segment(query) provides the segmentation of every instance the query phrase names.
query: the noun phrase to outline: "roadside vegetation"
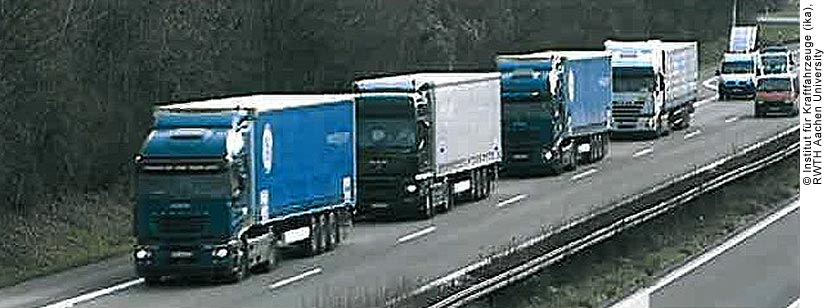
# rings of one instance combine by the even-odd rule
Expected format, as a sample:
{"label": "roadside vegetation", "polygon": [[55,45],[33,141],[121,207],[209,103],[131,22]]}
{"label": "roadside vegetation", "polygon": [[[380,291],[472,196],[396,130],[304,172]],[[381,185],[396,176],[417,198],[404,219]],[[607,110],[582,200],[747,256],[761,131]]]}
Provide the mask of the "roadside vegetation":
{"label": "roadside vegetation", "polygon": [[622,298],[637,289],[652,283],[657,278],[749,226],[764,216],[777,210],[785,201],[799,193],[799,158],[795,155],[765,169],[731,183],[698,198],[667,214],[623,232],[610,240],[596,245],[562,261],[518,283],[497,292],[468,306],[472,308],[495,307],[528,308],[553,308],[602,307]]}
{"label": "roadside vegetation", "polygon": [[[729,16],[717,0],[526,1],[493,0],[477,1],[439,0],[414,1],[386,0],[300,0],[239,2],[226,0],[208,1],[126,1],[122,0],[22,1],[0,0],[0,87],[0,201],[0,286],[125,252],[131,244],[131,157],[138,149],[151,122],[151,106],[157,103],[259,92],[290,91],[348,91],[353,78],[386,73],[421,70],[492,70],[495,53],[544,49],[599,48],[605,38],[697,40],[702,44],[727,36]],[[753,18],[760,8],[774,9],[787,0],[753,0],[741,5],[741,14]]]}

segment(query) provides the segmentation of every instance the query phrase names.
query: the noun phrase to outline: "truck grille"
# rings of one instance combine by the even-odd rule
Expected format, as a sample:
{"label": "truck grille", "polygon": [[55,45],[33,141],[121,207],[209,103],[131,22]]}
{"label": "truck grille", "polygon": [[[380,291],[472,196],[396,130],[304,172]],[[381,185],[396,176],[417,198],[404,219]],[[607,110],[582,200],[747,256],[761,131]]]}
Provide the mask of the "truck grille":
{"label": "truck grille", "polygon": [[166,217],[158,217],[154,220],[158,227],[158,231],[163,234],[200,234],[208,230],[209,224],[209,216],[194,216],[172,217]]}
{"label": "truck grille", "polygon": [[612,114],[614,121],[619,122],[636,122],[638,118],[643,117],[643,110],[645,103],[644,101],[627,101],[623,102],[613,101],[612,104]]}
{"label": "truck grille", "polygon": [[359,196],[369,200],[378,198],[382,199],[393,198],[398,195],[399,191],[401,190],[399,185],[400,179],[391,177],[362,177],[358,179]]}

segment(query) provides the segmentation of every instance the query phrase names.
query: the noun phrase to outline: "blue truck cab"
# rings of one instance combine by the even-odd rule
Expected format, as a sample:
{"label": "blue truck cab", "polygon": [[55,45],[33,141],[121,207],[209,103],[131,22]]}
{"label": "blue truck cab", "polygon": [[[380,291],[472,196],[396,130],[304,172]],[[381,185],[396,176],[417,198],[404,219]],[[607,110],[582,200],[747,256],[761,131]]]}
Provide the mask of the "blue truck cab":
{"label": "blue truck cab", "polygon": [[134,216],[134,232],[137,239],[134,255],[137,274],[148,283],[155,283],[167,276],[201,277],[235,281],[242,279],[251,270],[267,270],[277,260],[278,248],[297,246],[308,254],[315,254],[333,248],[342,238],[342,229],[349,225],[350,214],[355,205],[355,140],[354,99],[348,95],[253,95],[166,105],[156,109],[154,124],[135,160],[137,171]]}
{"label": "blue truck cab", "polygon": [[501,74],[502,130],[504,152],[503,169],[509,174],[521,174],[548,171],[557,173],[565,169],[574,169],[579,162],[594,162],[604,157],[608,146],[607,136],[611,125],[611,55],[603,51],[543,51],[534,53],[517,55],[501,55],[497,57],[498,70]]}

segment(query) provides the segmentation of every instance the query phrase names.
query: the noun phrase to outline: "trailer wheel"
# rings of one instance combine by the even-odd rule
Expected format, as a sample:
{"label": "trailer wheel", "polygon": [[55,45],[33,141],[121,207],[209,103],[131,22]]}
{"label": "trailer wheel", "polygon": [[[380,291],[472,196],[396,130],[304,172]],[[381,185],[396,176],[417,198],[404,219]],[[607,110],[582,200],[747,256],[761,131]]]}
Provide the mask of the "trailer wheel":
{"label": "trailer wheel", "polygon": [[310,215],[309,220],[309,224],[310,232],[309,236],[302,245],[303,254],[307,256],[312,256],[317,254],[320,252],[321,238],[320,233],[322,232],[320,224],[317,215]]}
{"label": "trailer wheel", "polygon": [[486,168],[482,168],[481,170],[480,168],[480,199],[484,199],[488,197],[488,175],[487,170]]}
{"label": "trailer wheel", "polygon": [[326,213],[320,213],[319,216],[320,231],[319,234],[320,239],[319,242],[318,253],[322,253],[328,250],[329,245],[330,231],[329,223]]}
{"label": "trailer wheel", "polygon": [[329,219],[327,219],[329,227],[328,240],[328,250],[332,250],[338,245],[340,236],[339,233],[340,232],[338,222],[335,211],[332,211],[327,214]]}
{"label": "trailer wheel", "polygon": [[338,229],[338,238],[337,242],[340,243],[344,242],[348,237],[349,232],[352,225],[352,217],[349,210],[343,209],[338,211],[337,221]]}
{"label": "trailer wheel", "polygon": [[578,154],[578,150],[573,146],[572,145],[568,152],[568,157],[569,157],[568,161],[568,165],[563,168],[568,171],[572,171],[576,170],[577,166]]}

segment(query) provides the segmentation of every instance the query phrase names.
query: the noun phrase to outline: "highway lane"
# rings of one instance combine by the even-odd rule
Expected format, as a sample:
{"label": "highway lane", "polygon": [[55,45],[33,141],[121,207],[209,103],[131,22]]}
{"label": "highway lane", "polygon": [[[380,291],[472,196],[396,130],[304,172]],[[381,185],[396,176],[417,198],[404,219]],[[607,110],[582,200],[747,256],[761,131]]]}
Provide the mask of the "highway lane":
{"label": "highway lane", "polygon": [[216,307],[233,306],[256,307],[293,307],[334,306],[333,297],[371,297],[385,286],[418,286],[451,273],[463,266],[475,262],[481,252],[504,246],[517,239],[537,234],[543,225],[558,224],[571,217],[582,214],[702,165],[713,161],[739,147],[763,140],[796,124],[797,118],[753,119],[751,103],[743,101],[709,103],[698,108],[695,120],[691,128],[654,141],[612,142],[609,156],[605,160],[556,177],[521,179],[506,179],[499,182],[496,192],[490,199],[457,207],[454,211],[426,221],[366,224],[357,225],[349,241],[335,251],[312,258],[288,260],[271,273],[254,276],[238,284],[222,285],[171,286],[152,288],[141,285],[78,305],[82,307]]}
{"label": "highway lane", "polygon": [[678,279],[651,293],[650,308],[707,307],[750,307],[754,308],[787,307],[799,297],[800,283],[799,277],[800,269],[799,264],[800,216],[798,209],[767,227],[756,234]]}

